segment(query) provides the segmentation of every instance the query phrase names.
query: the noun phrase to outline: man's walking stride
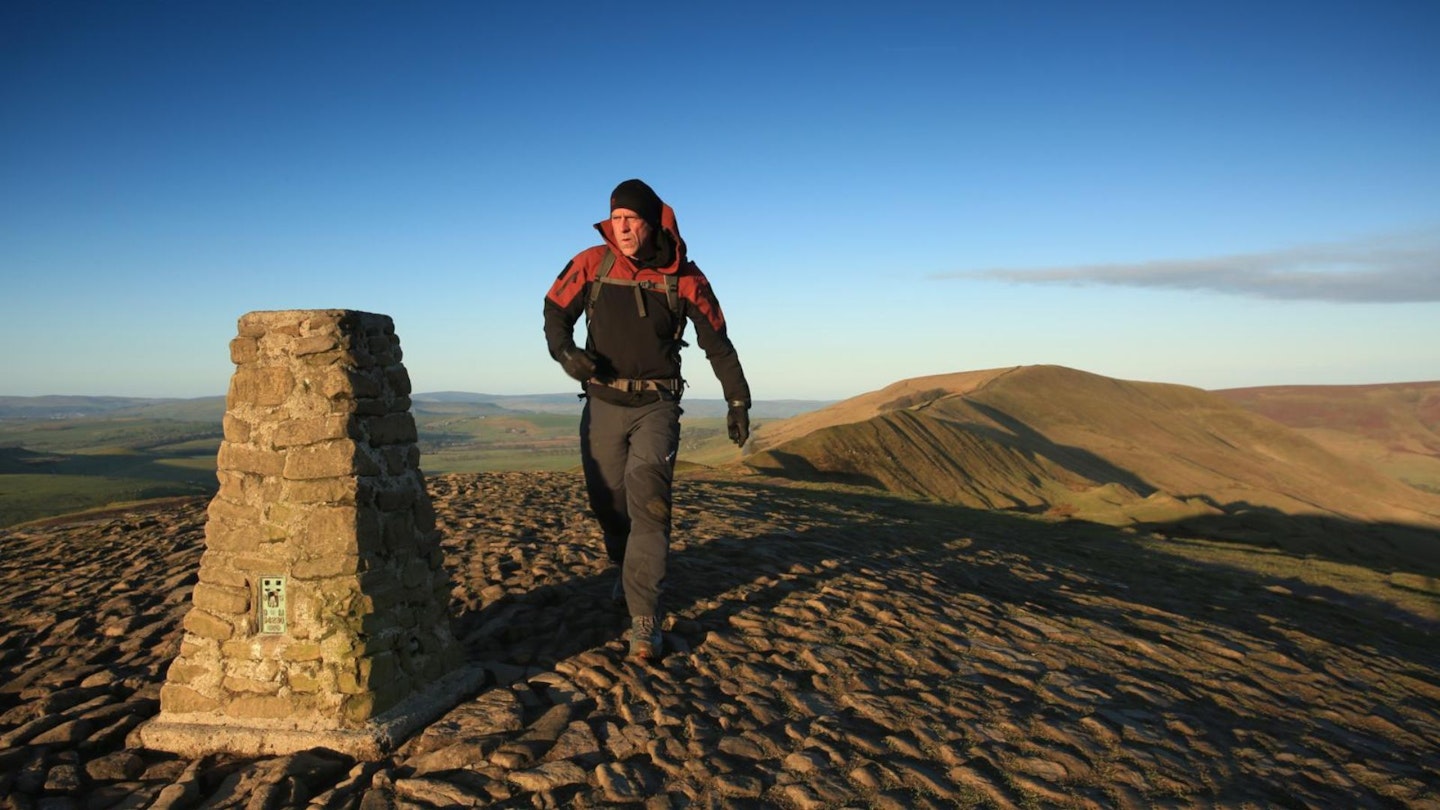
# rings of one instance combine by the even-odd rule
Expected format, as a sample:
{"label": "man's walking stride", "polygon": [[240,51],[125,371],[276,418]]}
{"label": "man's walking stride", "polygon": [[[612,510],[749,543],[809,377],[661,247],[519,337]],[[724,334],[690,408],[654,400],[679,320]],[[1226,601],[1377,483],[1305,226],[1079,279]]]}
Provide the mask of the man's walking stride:
{"label": "man's walking stride", "polygon": [[[681,349],[687,320],[721,385],[728,406],[727,423],[730,439],[740,446],[748,439],[751,396],[739,358],[728,336],[723,312],[704,273],[689,259],[672,210],[646,183],[634,178],[620,183],[610,195],[610,218],[595,225],[604,242],[579,253],[560,271],[544,302],[544,329],[550,354],[582,387],[586,402],[580,424],[581,455],[589,503],[601,527],[608,558],[621,569],[622,590],[631,618],[629,655],[641,659],[658,658],[662,651],[661,604],[671,530],[673,472],[679,443],[680,400],[686,383],[681,375]],[[587,320],[586,346],[581,350],[574,341],[574,326],[583,314]]]}

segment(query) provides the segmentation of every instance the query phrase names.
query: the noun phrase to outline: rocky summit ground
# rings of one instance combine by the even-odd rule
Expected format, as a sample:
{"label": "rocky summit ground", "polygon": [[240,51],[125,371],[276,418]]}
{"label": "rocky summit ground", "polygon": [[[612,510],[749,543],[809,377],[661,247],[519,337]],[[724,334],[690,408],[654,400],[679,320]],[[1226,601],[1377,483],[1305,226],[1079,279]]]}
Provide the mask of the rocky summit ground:
{"label": "rocky summit ground", "polygon": [[665,658],[652,666],[627,662],[620,636],[624,611],[609,601],[612,579],[585,508],[579,476],[564,472],[435,476],[428,481],[445,537],[457,625],[472,661],[488,667],[487,685],[380,762],[357,762],[324,750],[264,759],[214,755],[192,761],[127,746],[128,732],[155,712],[203,545],[204,502],[194,501],[0,531],[0,808],[274,808],[587,807],[629,803],[652,807],[872,807],[1111,808],[1191,807],[1440,808],[1440,647],[1433,623],[1377,602],[1291,580],[1193,562],[1124,532],[725,476],[691,477],[679,482]]}

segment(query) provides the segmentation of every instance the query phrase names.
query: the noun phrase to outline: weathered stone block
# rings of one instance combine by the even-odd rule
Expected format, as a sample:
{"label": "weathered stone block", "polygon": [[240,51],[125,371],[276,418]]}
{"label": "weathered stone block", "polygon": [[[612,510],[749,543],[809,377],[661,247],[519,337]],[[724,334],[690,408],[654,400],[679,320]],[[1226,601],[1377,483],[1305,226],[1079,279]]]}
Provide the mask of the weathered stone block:
{"label": "weathered stone block", "polygon": [[402,366],[397,365],[386,369],[385,375],[388,386],[398,397],[404,397],[408,398],[412,391],[411,387],[412,383],[407,370]]}
{"label": "weathered stone block", "polygon": [[321,691],[323,685],[323,681],[311,674],[298,671],[293,671],[289,674],[287,684],[292,691],[299,693],[315,693]]}
{"label": "weathered stone block", "polygon": [[207,508],[207,519],[222,521],[228,524],[243,525],[255,522],[263,517],[262,504],[224,497],[217,497],[212,499]]}
{"label": "weathered stone block", "polygon": [[372,510],[359,510],[341,505],[316,505],[309,508],[305,516],[303,530],[305,557],[310,559],[326,556],[348,556],[378,548],[381,540],[380,517]]}
{"label": "weathered stone block", "polygon": [[379,446],[403,443],[415,443],[419,438],[413,417],[407,412],[401,413],[390,413],[369,421],[369,441],[374,446]]}
{"label": "weathered stone block", "polygon": [[283,696],[242,694],[230,696],[224,708],[224,712],[227,716],[239,719],[283,719],[291,716],[294,707],[291,701]]}
{"label": "weathered stone block", "polygon": [[290,370],[282,367],[242,367],[233,375],[226,403],[247,403],[262,407],[272,407],[284,404],[294,388],[294,377]]}
{"label": "weathered stone block", "polygon": [[224,642],[220,646],[220,652],[225,661],[231,664],[239,662],[258,660],[264,651],[262,645],[258,643],[254,636],[247,635],[240,638],[233,638]]}
{"label": "weathered stone block", "polygon": [[355,437],[350,435],[350,419],[343,415],[328,415],[324,416],[284,420],[277,425],[271,441],[274,448],[281,449]]}
{"label": "weathered stone block", "polygon": [[375,398],[355,399],[351,404],[352,412],[358,416],[367,417],[374,417],[383,415],[391,412],[390,404],[383,399]]}
{"label": "weathered stone block", "polygon": [[218,552],[236,553],[250,551],[255,549],[268,541],[271,533],[266,525],[216,516],[212,516],[207,521],[205,532],[207,547]]}
{"label": "weathered stone block", "polygon": [[218,497],[234,503],[251,505],[269,502],[277,498],[283,480],[273,476],[265,476],[231,470],[219,469],[216,474],[219,484]]}
{"label": "weathered stone block", "polygon": [[243,572],[235,570],[230,563],[227,555],[212,550],[208,550],[202,555],[198,572],[198,581],[202,583],[208,583],[219,586],[235,588],[250,588],[250,580]]}
{"label": "weathered stone block", "polygon": [[213,651],[214,645],[214,641],[204,640],[197,641],[191,638],[184,638],[181,642],[179,656],[179,660],[194,659],[205,655]]}
{"label": "weathered stone block", "polygon": [[358,400],[386,398],[387,393],[385,389],[383,373],[379,369],[373,368],[366,369],[346,368],[345,372],[353,398]]}
{"label": "weathered stone block", "polygon": [[220,641],[224,641],[234,636],[234,628],[231,623],[202,609],[193,608],[186,614],[181,626],[188,632],[200,637]]}
{"label": "weathered stone block", "polygon": [[412,512],[417,530],[422,533],[434,532],[436,517],[433,505],[428,496],[417,500],[413,505]]}
{"label": "weathered stone block", "polygon": [[363,479],[352,477],[297,480],[282,480],[281,500],[302,505],[326,504],[363,505],[363,498],[369,494],[369,488]]}
{"label": "weathered stone block", "polygon": [[328,352],[336,352],[342,347],[339,334],[323,334],[300,338],[294,341],[291,347],[291,353],[298,358]]}
{"label": "weathered stone block", "polygon": [[336,670],[337,688],[341,694],[351,696],[366,693],[364,682],[357,671],[353,668],[340,668]]}
{"label": "weathered stone block", "polygon": [[251,594],[248,588],[230,587],[201,581],[196,584],[192,592],[192,603],[198,608],[217,615],[245,615],[251,610]]}
{"label": "weathered stone block", "polygon": [[161,687],[160,696],[160,707],[162,712],[185,714],[214,711],[220,705],[218,700],[206,696],[187,686],[179,684],[167,683]]}
{"label": "weathered stone block", "polygon": [[284,472],[285,464],[284,455],[265,450],[249,445],[222,441],[217,458],[217,468],[227,470],[264,476],[278,476]]}
{"label": "weathered stone block", "polygon": [[267,320],[261,317],[255,317],[261,313],[250,313],[240,318],[238,322],[238,337],[257,339],[267,334],[269,327]]}
{"label": "weathered stone block", "polygon": [[413,445],[390,445],[379,449],[380,456],[383,460],[385,474],[391,476],[400,476],[415,466],[411,461],[410,451]]}
{"label": "weathered stone block", "polygon": [[401,576],[403,586],[408,589],[418,589],[429,583],[432,572],[427,560],[421,559],[411,559],[406,565]]}
{"label": "weathered stone block", "polygon": [[310,387],[317,394],[329,400],[350,403],[354,398],[354,393],[349,378],[344,369],[337,364],[318,369],[313,369],[309,378]]}
{"label": "weathered stone block", "polygon": [[232,362],[237,366],[252,363],[258,358],[259,354],[258,344],[254,337],[239,336],[230,342],[230,354]]}
{"label": "weathered stone block", "polygon": [[188,685],[197,680],[201,679],[210,674],[210,668],[188,663],[182,660],[175,660],[168,669],[166,678],[168,683]]}
{"label": "weathered stone block", "polygon": [[303,531],[303,525],[312,510],[318,507],[312,505],[295,503],[284,500],[265,502],[263,516],[264,522],[282,528],[285,535],[297,534]]}
{"label": "weathered stone block", "polygon": [[375,696],[374,692],[366,691],[356,694],[347,695],[341,705],[341,716],[347,724],[354,725],[362,723],[370,719],[377,713]]}
{"label": "weathered stone block", "polygon": [[401,675],[398,658],[393,652],[385,651],[362,663],[361,671],[366,683],[370,685],[373,690],[378,685],[392,682]]}
{"label": "weathered stone block", "polygon": [[322,651],[319,643],[300,643],[287,645],[282,652],[283,660],[294,662],[319,661],[322,657]]}
{"label": "weathered stone block", "polygon": [[250,441],[251,433],[251,422],[232,413],[226,413],[222,419],[222,430],[224,440],[237,444],[245,444]]}
{"label": "weathered stone block", "polygon": [[323,556],[300,559],[291,566],[292,575],[296,580],[303,581],[330,578],[358,574],[361,557],[357,554],[349,554],[327,554]]}
{"label": "weathered stone block", "polygon": [[317,479],[350,476],[377,476],[381,471],[377,463],[354,442],[346,440],[331,440],[290,450],[286,455],[283,470],[284,477],[288,479]]}
{"label": "weathered stone block", "polygon": [[384,512],[408,511],[422,493],[409,486],[376,491],[375,504],[377,508]]}
{"label": "weathered stone block", "polygon": [[412,515],[408,512],[386,512],[382,518],[383,534],[385,547],[393,552],[403,551],[407,552],[412,549],[415,541],[415,534]]}
{"label": "weathered stone block", "polygon": [[235,676],[227,676],[223,681],[223,685],[226,690],[233,693],[240,693],[269,695],[278,694],[281,684],[271,681],[265,681]]}
{"label": "weathered stone block", "polygon": [[362,564],[362,572],[357,579],[359,586],[356,609],[362,609],[360,600],[383,609],[399,602],[403,595],[403,588],[400,581],[400,570],[387,561],[376,560],[368,565]]}
{"label": "weathered stone block", "polygon": [[227,559],[231,568],[248,576],[251,584],[261,576],[279,573],[277,566],[283,564],[283,560],[279,559],[266,547],[262,545],[258,545],[227,555]]}

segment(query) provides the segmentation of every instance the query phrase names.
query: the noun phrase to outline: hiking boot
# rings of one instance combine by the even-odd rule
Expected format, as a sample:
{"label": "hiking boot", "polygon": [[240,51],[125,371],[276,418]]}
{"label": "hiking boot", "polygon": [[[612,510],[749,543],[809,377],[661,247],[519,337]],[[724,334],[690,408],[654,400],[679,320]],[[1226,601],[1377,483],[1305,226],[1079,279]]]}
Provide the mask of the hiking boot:
{"label": "hiking boot", "polygon": [[657,659],[661,656],[663,643],[661,632],[657,618],[652,616],[639,616],[632,618],[632,626],[630,631],[629,652],[630,657],[641,660],[648,660]]}

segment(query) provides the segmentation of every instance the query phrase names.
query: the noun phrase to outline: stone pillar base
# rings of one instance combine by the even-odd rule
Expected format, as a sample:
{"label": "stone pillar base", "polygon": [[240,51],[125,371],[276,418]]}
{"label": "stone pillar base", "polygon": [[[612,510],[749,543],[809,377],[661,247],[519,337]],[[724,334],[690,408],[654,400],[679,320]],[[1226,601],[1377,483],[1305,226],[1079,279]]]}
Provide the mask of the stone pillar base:
{"label": "stone pillar base", "polygon": [[322,727],[315,722],[299,723],[292,720],[238,719],[217,714],[209,715],[193,713],[169,717],[164,713],[132,730],[127,744],[134,747],[174,753],[193,759],[208,754],[222,752],[246,756],[278,756],[316,748],[328,749],[362,760],[381,759],[413,734],[443,716],[466,697],[480,691],[485,682],[486,669],[472,666],[458,669],[357,728]]}

